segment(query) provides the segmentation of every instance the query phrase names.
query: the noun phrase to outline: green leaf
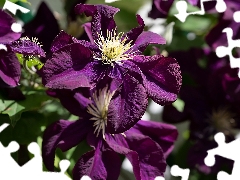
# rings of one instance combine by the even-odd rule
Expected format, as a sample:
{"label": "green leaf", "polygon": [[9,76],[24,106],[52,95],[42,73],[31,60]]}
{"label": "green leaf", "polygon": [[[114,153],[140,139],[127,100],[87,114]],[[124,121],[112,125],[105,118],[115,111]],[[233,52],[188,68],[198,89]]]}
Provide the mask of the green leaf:
{"label": "green leaf", "polygon": [[25,94],[26,99],[22,101],[18,101],[18,102],[11,100],[4,100],[4,108],[2,105],[1,109],[5,109],[0,113],[4,114],[8,114],[10,118],[11,122],[11,123],[14,127],[16,123],[21,117],[22,112],[33,110],[37,110],[41,108],[41,107],[45,101],[49,100],[49,98],[50,97],[46,96],[45,91],[30,91],[26,93]]}
{"label": "green leaf", "polygon": [[[30,68],[30,70],[33,66],[36,67],[39,71],[43,66],[44,64],[40,61],[41,60],[36,57],[34,57],[32,58],[26,61],[28,62],[26,63],[28,68]],[[23,65],[24,58],[22,54],[20,54],[16,53],[16,55],[21,65]]]}
{"label": "green leaf", "polygon": [[13,3],[21,2],[26,3],[30,5],[32,4],[27,0],[8,0]]}
{"label": "green leaf", "polygon": [[5,0],[0,0],[0,7],[2,8],[4,5],[5,4]]}

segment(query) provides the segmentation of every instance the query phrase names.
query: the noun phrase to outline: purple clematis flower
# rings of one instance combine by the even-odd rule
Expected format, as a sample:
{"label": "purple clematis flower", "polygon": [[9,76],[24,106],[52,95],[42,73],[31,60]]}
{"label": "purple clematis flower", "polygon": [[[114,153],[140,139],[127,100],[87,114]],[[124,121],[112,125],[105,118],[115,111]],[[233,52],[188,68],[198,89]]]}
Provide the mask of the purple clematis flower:
{"label": "purple clematis flower", "polygon": [[40,42],[44,45],[43,47],[44,51],[48,53],[52,42],[57,35],[60,31],[60,29],[57,21],[53,14],[45,2],[41,2],[41,3],[38,8],[37,12],[34,18],[29,22],[23,26],[24,31],[22,35],[22,36],[26,36],[30,38],[34,38],[37,37],[39,41]]}
{"label": "purple clematis flower", "polygon": [[20,78],[21,70],[20,64],[17,57],[16,57],[15,53],[19,53],[28,56],[36,55],[37,56],[45,56],[44,52],[39,45],[35,43],[26,38],[15,41],[20,38],[21,34],[22,33],[17,33],[12,30],[11,27],[14,22],[15,22],[13,18],[8,14],[0,9],[0,17],[1,15],[0,26],[2,27],[0,31],[0,44],[6,45],[6,49],[0,49],[0,86],[3,87],[13,87],[17,86]]}
{"label": "purple clematis flower", "polygon": [[54,171],[54,164],[55,150],[59,147],[62,151],[66,151],[79,144],[82,140],[86,139],[88,143],[93,149],[80,157],[73,169],[73,180],[79,180],[82,176],[87,175],[93,179],[105,180],[106,179],[113,180],[118,179],[121,166],[121,162],[119,154],[125,155],[133,165],[133,171],[137,180],[153,180],[157,176],[163,176],[166,166],[165,158],[172,150],[173,144],[177,137],[177,131],[174,126],[161,123],[145,121],[138,121],[137,124],[127,131],[121,134],[110,134],[108,131],[109,121],[108,117],[115,116],[116,108],[117,108],[114,103],[115,93],[114,86],[110,86],[99,90],[95,90],[90,94],[91,98],[83,97],[90,92],[81,89],[83,88],[71,90],[54,90],[53,92],[49,92],[52,96],[59,97],[61,102],[67,109],[80,117],[80,119],[76,121],[61,120],[54,123],[47,128],[44,133],[42,146],[43,160],[48,170]]}
{"label": "purple clematis flower", "polygon": [[152,0],[152,8],[148,15],[150,17],[154,19],[161,18],[166,18],[171,7],[174,1],[175,0],[170,0],[164,1],[166,0]]}
{"label": "purple clematis flower", "polygon": [[[43,68],[43,84],[47,87],[54,89],[74,89],[80,87],[89,87],[93,88],[99,81],[105,77],[111,77],[116,83],[121,84],[125,81],[132,82],[136,82],[140,84],[142,91],[140,94],[146,94],[156,102],[162,105],[175,101],[181,84],[181,77],[178,64],[176,60],[170,57],[166,58],[160,55],[150,56],[141,55],[142,53],[149,44],[165,44],[165,40],[160,36],[154,33],[143,31],[144,27],[144,23],[141,17],[137,14],[138,27],[134,28],[125,34],[121,33],[117,34],[117,28],[113,18],[119,9],[104,5],[90,5],[78,4],[75,9],[78,14],[84,13],[88,16],[92,16],[91,24],[86,23],[85,28],[91,42],[83,41],[78,41],[70,36],[62,32],[57,36],[52,45],[52,54],[46,62]],[[131,91],[131,82],[129,86],[122,88],[122,94],[125,91]]]}
{"label": "purple clematis flower", "polygon": [[[173,4],[174,0],[152,0],[152,8],[148,15],[149,17],[154,19],[161,18],[167,18],[169,12]],[[206,1],[208,2],[204,2],[204,7],[205,11],[209,12],[211,10],[215,8],[216,2],[217,1]],[[199,0],[188,0],[188,1],[191,5],[201,7],[201,1]],[[215,10],[214,12],[216,12]]]}
{"label": "purple clematis flower", "polygon": [[227,6],[227,10],[223,13],[220,16],[218,22],[212,30],[208,33],[206,37],[206,41],[208,44],[208,45],[214,49],[215,49],[219,46],[228,46],[228,42],[227,38],[226,33],[222,32],[224,29],[228,27],[232,29],[233,31],[233,39],[239,39],[240,37],[240,24],[236,22],[233,20],[233,16],[234,12],[239,11],[240,11],[240,3],[239,1],[229,0],[227,1],[225,1],[225,2]]}
{"label": "purple clematis flower", "polygon": [[[227,141],[234,140],[235,129],[239,129],[240,116],[239,105],[239,85],[240,81],[237,75],[237,69],[231,69],[227,59],[217,59],[215,52],[197,49],[191,49],[190,51],[184,52],[174,52],[169,54],[174,57],[176,56],[180,57],[179,62],[184,77],[187,75],[194,80],[195,84],[185,83],[181,89],[179,95],[181,100],[183,100],[185,104],[182,112],[178,111],[174,106],[168,105],[164,107],[163,116],[163,120],[167,122],[176,123],[188,120],[190,120],[190,138],[194,143],[190,149],[188,155],[188,162],[190,166],[206,174],[218,172],[221,168],[222,164],[226,164],[228,167],[232,167],[232,163],[220,157],[212,168],[205,165],[204,160],[207,154],[207,150],[214,148],[218,146],[212,137],[219,132],[223,132],[227,138]],[[206,54],[208,65],[204,68],[200,67],[197,62],[199,58],[203,58]],[[191,64],[187,61],[185,60],[187,59],[191,60]]]}

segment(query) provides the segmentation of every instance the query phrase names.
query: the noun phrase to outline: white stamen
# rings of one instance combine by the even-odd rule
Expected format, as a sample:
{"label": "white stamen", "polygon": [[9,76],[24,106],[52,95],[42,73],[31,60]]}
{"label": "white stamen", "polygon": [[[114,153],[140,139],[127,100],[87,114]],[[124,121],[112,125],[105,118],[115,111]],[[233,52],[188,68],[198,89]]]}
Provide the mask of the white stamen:
{"label": "white stamen", "polygon": [[94,116],[89,120],[93,120],[95,121],[93,125],[95,128],[94,133],[97,133],[97,137],[102,129],[103,140],[104,138],[105,140],[105,129],[107,125],[107,121],[108,107],[110,103],[110,101],[114,93],[114,91],[111,93],[109,89],[108,91],[108,87],[106,87],[101,90],[99,90],[98,96],[96,91],[93,95],[93,102],[94,100],[95,104],[90,104],[87,108],[87,112]]}
{"label": "white stamen", "polygon": [[132,59],[136,52],[132,52],[133,50],[133,46],[131,45],[132,41],[131,41],[127,43],[126,42],[128,39],[128,37],[123,35],[125,34],[121,32],[121,33],[118,34],[116,33],[116,29],[115,29],[111,31],[107,30],[107,36],[108,37],[104,38],[101,31],[99,35],[98,33],[98,40],[96,41],[94,41],[98,47],[101,51],[100,57],[98,54],[96,54],[94,55],[95,59],[101,60],[104,64],[109,64],[113,65],[113,62],[120,63],[120,61],[125,60]]}

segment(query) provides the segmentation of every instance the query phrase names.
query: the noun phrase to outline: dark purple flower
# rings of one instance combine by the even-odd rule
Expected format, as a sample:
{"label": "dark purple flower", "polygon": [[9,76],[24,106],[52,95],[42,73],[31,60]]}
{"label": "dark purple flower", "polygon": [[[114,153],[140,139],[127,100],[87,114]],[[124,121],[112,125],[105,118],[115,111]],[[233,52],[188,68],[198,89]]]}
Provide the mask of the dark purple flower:
{"label": "dark purple flower", "polygon": [[[161,18],[167,18],[169,12],[173,4],[174,0],[152,0],[152,8],[148,15],[149,17],[154,19]],[[216,4],[216,1],[207,1],[203,3],[204,7],[204,9],[208,12],[210,12],[210,10],[214,9]],[[201,8],[201,1],[199,0],[188,0],[189,3],[194,6],[199,6],[197,7]],[[215,10],[214,12],[216,12]]]}
{"label": "dark purple flower", "polygon": [[[181,89],[179,95],[180,99],[184,101],[185,104],[182,112],[178,111],[173,105],[168,105],[164,107],[163,116],[163,120],[167,122],[176,123],[181,122],[186,120],[190,120],[190,140],[194,140],[194,144],[190,149],[188,156],[188,161],[190,166],[197,169],[202,172],[207,174],[217,172],[225,161],[223,160],[218,160],[222,162],[212,167],[205,166],[202,156],[207,155],[206,151],[218,145],[214,141],[213,136],[219,132],[223,132],[228,138],[228,140],[233,139],[234,135],[234,129],[239,127],[240,118],[239,103],[239,98],[240,93],[238,89],[240,81],[237,75],[237,69],[231,69],[227,60],[228,59],[218,59],[215,53],[207,50],[191,49],[190,51],[184,52],[174,52],[169,54],[174,57],[176,56],[180,57],[179,62],[183,76],[186,80]],[[198,62],[204,60],[205,54],[207,57],[207,65],[204,67],[199,67]],[[199,157],[195,156],[199,153]],[[194,83],[186,82],[189,81]]]}
{"label": "dark purple flower", "polygon": [[[47,61],[43,68],[43,84],[47,87],[55,89],[57,88],[74,89],[80,87],[89,87],[93,88],[99,81],[105,77],[109,77],[120,84],[124,81],[135,81],[145,88],[141,90],[156,102],[162,105],[175,101],[181,84],[181,77],[178,64],[176,60],[170,57],[166,58],[160,55],[150,56],[143,56],[142,53],[149,44],[164,44],[165,40],[160,36],[154,33],[143,31],[144,27],[144,23],[140,16],[137,14],[138,27],[134,28],[125,34],[121,33],[117,34],[117,29],[113,17],[119,9],[104,5],[88,5],[78,4],[75,9],[78,14],[84,13],[88,16],[92,16],[92,20],[91,24],[86,24],[85,28],[90,38],[91,42],[83,41],[78,41],[65,33],[62,32],[57,36],[52,45],[52,55]],[[121,91],[131,91],[131,84]]]}
{"label": "dark purple flower", "polygon": [[45,2],[41,2],[40,6],[39,6],[35,16],[32,20],[23,26],[24,31],[22,35],[22,36],[26,36],[30,38],[38,38],[39,42],[40,42],[44,45],[43,46],[44,51],[48,53],[52,42],[56,36],[60,31],[58,23],[56,19],[51,11]]}
{"label": "dark purple flower", "polygon": [[233,31],[233,39],[239,39],[240,37],[240,24],[234,21],[233,16],[234,12],[239,11],[240,9],[240,3],[239,1],[231,0],[227,0],[229,1],[225,1],[225,2],[227,6],[227,10],[219,16],[218,21],[218,22],[213,28],[207,35],[206,37],[206,41],[211,48],[215,49],[219,46],[228,46],[228,42],[227,38],[226,33],[222,32],[223,30],[224,29],[228,27],[232,29]]}
{"label": "dark purple flower", "polygon": [[157,176],[163,176],[166,166],[165,158],[171,151],[173,147],[173,144],[177,137],[176,127],[161,123],[145,121],[139,121],[132,128],[121,134],[113,134],[108,132],[109,118],[117,116],[116,111],[117,107],[114,103],[115,93],[113,84],[109,89],[106,87],[93,93],[91,99],[90,99],[82,95],[90,93],[81,89],[82,93],[80,93],[80,89],[70,90],[56,90],[50,94],[60,98],[63,105],[72,112],[80,116],[80,119],[76,121],[71,121],[61,120],[54,123],[47,128],[44,133],[42,150],[43,154],[43,160],[47,168],[52,171],[54,170],[54,164],[55,150],[59,147],[62,151],[66,151],[80,143],[84,139],[86,139],[88,143],[93,149],[80,157],[73,170],[73,180],[79,180],[83,175],[87,175],[94,179],[104,180],[106,179],[113,180],[118,179],[121,166],[121,162],[119,154],[125,155],[133,165],[133,171],[137,180],[153,180]]}
{"label": "dark purple flower", "polygon": [[25,39],[16,40],[20,38],[21,34],[22,33],[17,33],[13,31],[12,31],[11,27],[14,22],[15,22],[13,18],[8,14],[0,9],[0,17],[1,15],[0,26],[2,27],[0,31],[0,44],[6,45],[6,49],[1,49],[0,52],[0,86],[3,87],[13,87],[17,86],[20,78],[21,70],[20,64],[17,57],[16,57],[15,53],[19,53],[25,55],[25,56],[30,55],[45,56],[45,54],[43,50],[35,43],[25,38]]}
{"label": "dark purple flower", "polygon": [[148,15],[150,17],[154,19],[161,18],[166,18],[171,7],[174,1],[175,0],[152,0],[152,8]]}

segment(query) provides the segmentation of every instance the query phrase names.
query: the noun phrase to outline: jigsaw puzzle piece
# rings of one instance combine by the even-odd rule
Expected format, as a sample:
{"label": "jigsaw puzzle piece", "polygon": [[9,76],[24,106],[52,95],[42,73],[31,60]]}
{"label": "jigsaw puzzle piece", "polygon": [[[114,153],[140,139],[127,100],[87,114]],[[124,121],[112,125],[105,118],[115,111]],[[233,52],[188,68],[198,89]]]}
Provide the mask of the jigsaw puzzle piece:
{"label": "jigsaw puzzle piece", "polygon": [[183,178],[180,180],[188,180],[190,172],[190,170],[188,169],[183,169],[176,165],[175,165],[173,166],[172,166],[170,171],[173,176],[180,176]]}
{"label": "jigsaw puzzle piece", "polygon": [[8,10],[15,15],[16,15],[17,10],[19,10],[23,13],[27,13],[31,11],[30,10],[21,6],[11,2],[7,0],[6,0],[4,6],[3,5],[3,10],[7,9]]}
{"label": "jigsaw puzzle piece", "polygon": [[236,11],[233,15],[233,18],[235,22],[240,23],[240,11]]}
{"label": "jigsaw puzzle piece", "polygon": [[[193,12],[187,13],[187,3],[184,1],[178,1],[176,4],[176,9],[178,10],[178,14],[175,14],[175,18],[176,16],[181,22],[185,22],[186,18],[190,15],[196,15],[196,14],[200,15],[204,15],[205,13],[205,11],[203,3],[209,1],[213,1],[211,0],[200,0],[200,2],[201,8],[200,6],[200,11]],[[226,11],[227,7],[226,6],[226,2],[225,4],[224,0],[216,0],[217,2],[215,7],[218,12],[221,13],[225,11]]]}
{"label": "jigsaw puzzle piece", "polygon": [[[232,39],[233,35],[233,30],[230,28],[224,28],[222,32],[226,33],[228,41],[228,47],[220,46],[216,48],[216,55],[221,58],[227,55],[228,55],[230,60],[230,64],[231,68],[240,68],[240,58],[235,58],[232,54],[232,50],[237,47],[240,47],[240,39],[236,40],[234,40]],[[238,74],[239,78],[240,76],[240,71]]]}
{"label": "jigsaw puzzle piece", "polygon": [[239,172],[240,166],[240,159],[238,150],[240,149],[240,139],[235,139],[234,141],[227,143],[225,141],[225,137],[223,133],[217,133],[214,137],[214,138],[218,145],[218,147],[207,151],[208,154],[204,161],[207,166],[213,166],[215,163],[215,155],[219,155],[220,156],[234,161],[234,165],[232,170],[232,174],[229,174],[225,172],[221,171],[218,173],[217,178],[219,180],[227,180],[225,179],[231,180],[235,180],[239,179],[240,175],[240,170]]}
{"label": "jigsaw puzzle piece", "polygon": [[22,169],[22,171],[26,170],[24,171],[34,174],[38,172],[42,172],[42,158],[40,149],[39,145],[35,142],[33,142],[28,145],[28,150],[32,155],[33,153],[34,157],[28,161],[28,162],[23,165],[21,169]]}
{"label": "jigsaw puzzle piece", "polygon": [[[232,50],[237,47],[240,47],[240,39],[236,40],[234,40],[232,39],[233,35],[233,30],[230,28],[226,28],[221,31],[227,34],[228,43],[228,47],[220,46],[216,48],[216,55],[221,58],[227,55],[229,56],[230,64],[231,68],[240,68],[240,58],[235,58],[232,54]],[[240,77],[240,71],[238,74],[238,77]]]}
{"label": "jigsaw puzzle piece", "polygon": [[[165,180],[165,178],[160,176],[159,176],[154,179],[155,180]],[[81,178],[81,180],[82,180],[82,179]]]}

